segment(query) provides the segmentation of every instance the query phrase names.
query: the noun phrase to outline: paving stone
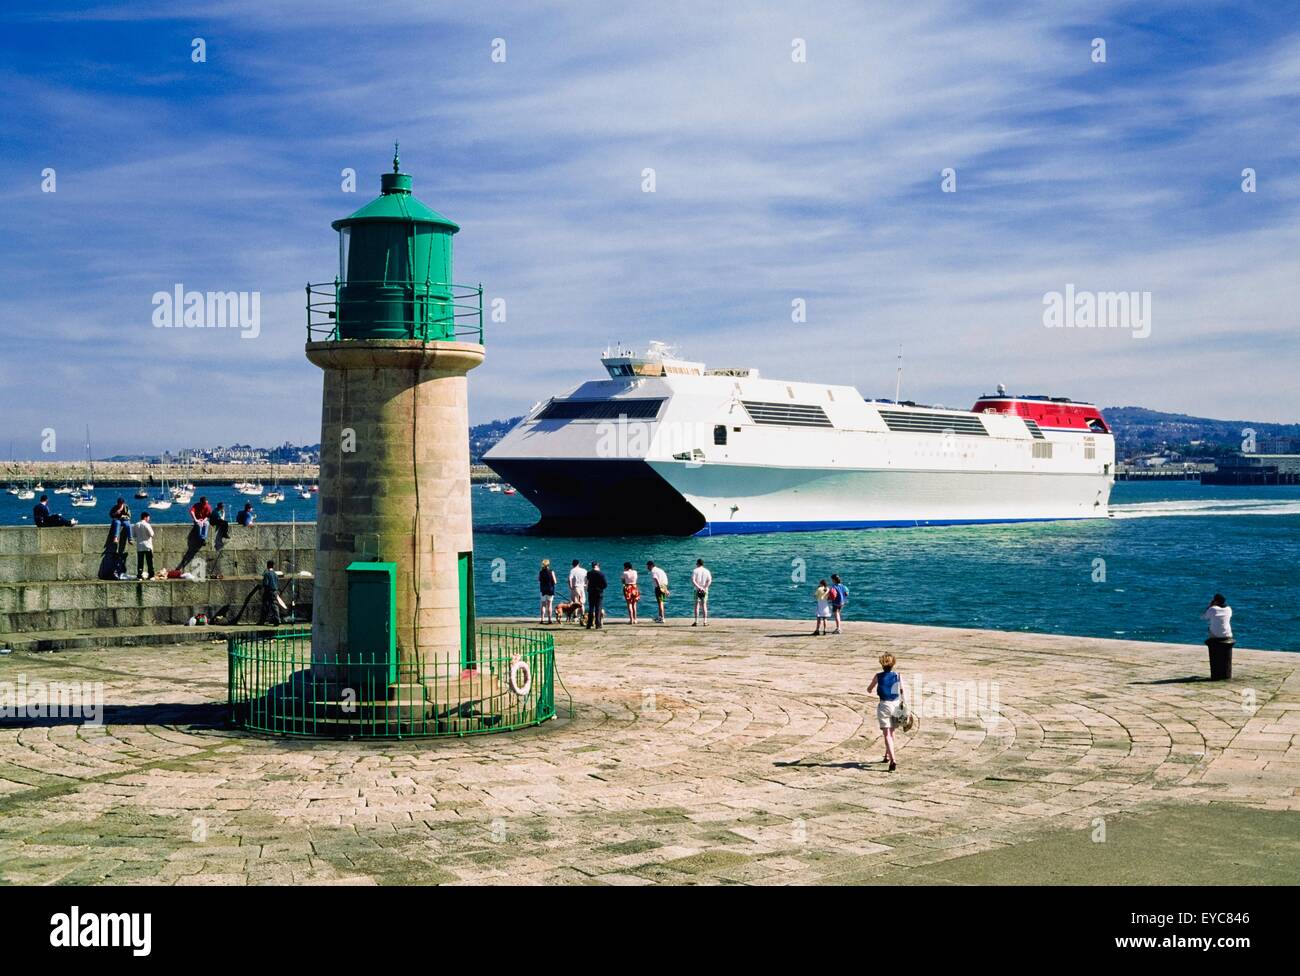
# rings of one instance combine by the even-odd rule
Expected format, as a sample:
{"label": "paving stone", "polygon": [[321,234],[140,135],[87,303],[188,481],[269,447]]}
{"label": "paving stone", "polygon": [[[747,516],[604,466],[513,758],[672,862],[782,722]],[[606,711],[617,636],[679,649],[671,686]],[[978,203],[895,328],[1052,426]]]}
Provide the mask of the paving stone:
{"label": "paving stone", "polygon": [[[922,884],[960,859],[963,881],[982,863],[1003,864],[1019,850],[1039,850],[1046,830],[1089,836],[1094,819],[1177,811],[1191,824],[1214,804],[1247,811],[1300,811],[1300,656],[1237,649],[1234,682],[1149,683],[1186,675],[1190,649],[1172,645],[888,625],[852,630],[833,642],[771,636],[789,627],[776,622],[718,620],[705,633],[676,623],[651,630],[612,625],[602,636],[571,628],[556,629],[558,654],[576,712],[543,727],[511,735],[392,743],[294,742],[244,735],[222,727],[226,669],[222,645],[77,647],[51,655],[18,650],[0,663],[0,680],[103,681],[107,707],[102,728],[46,720],[0,724],[0,882],[24,884],[780,884],[872,882],[913,870]],[[860,675],[885,648],[899,654],[902,678],[923,672],[927,687],[996,681],[1001,711],[991,721],[973,705],[924,702],[920,732],[898,735],[899,770],[891,775],[879,761],[883,745]],[[1300,876],[1294,847],[1279,841],[1260,862]],[[1053,879],[1053,865],[1026,865],[1016,880]],[[1241,707],[1244,687],[1253,690],[1252,708]]]}

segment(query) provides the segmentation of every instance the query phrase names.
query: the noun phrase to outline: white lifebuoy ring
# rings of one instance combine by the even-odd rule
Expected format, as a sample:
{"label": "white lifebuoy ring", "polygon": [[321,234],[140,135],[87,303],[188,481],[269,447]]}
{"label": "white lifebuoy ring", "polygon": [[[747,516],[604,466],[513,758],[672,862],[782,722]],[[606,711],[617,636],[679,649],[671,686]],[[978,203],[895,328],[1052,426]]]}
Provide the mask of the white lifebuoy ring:
{"label": "white lifebuoy ring", "polygon": [[526,697],[531,689],[532,679],[531,666],[521,657],[516,657],[511,660],[508,673],[508,687],[513,694],[518,697]]}

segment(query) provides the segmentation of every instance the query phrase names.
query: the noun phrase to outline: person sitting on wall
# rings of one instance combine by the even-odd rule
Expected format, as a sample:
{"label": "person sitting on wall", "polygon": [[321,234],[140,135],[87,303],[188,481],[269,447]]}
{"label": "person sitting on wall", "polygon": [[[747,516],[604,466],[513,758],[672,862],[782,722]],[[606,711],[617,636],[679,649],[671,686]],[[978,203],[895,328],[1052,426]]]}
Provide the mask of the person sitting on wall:
{"label": "person sitting on wall", "polygon": [[33,509],[33,520],[36,526],[41,528],[52,527],[62,527],[73,526],[77,524],[76,519],[68,519],[59,514],[51,513],[48,503],[48,495],[42,494],[37,505]]}
{"label": "person sitting on wall", "polygon": [[196,502],[190,507],[189,512],[201,543],[206,544],[212,513],[212,509],[205,496],[200,496]]}
{"label": "person sitting on wall", "polygon": [[252,503],[248,502],[240,512],[236,515],[236,520],[239,525],[243,527],[250,527],[254,524],[256,517],[253,508]]}

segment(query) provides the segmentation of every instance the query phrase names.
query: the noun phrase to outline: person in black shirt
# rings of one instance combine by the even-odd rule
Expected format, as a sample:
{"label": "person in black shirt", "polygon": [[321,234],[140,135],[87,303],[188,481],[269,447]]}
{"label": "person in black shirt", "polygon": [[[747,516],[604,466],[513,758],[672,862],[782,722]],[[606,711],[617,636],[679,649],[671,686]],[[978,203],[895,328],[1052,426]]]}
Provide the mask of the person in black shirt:
{"label": "person in black shirt", "polygon": [[592,629],[594,624],[595,629],[603,629],[603,596],[608,584],[607,579],[601,570],[598,562],[592,561],[590,570],[587,575],[588,607],[586,629]]}
{"label": "person in black shirt", "polygon": [[258,625],[265,625],[269,616],[272,626],[278,626],[282,623],[278,595],[278,588],[279,580],[274,568],[274,561],[268,561],[262,578],[261,589],[262,602]]}

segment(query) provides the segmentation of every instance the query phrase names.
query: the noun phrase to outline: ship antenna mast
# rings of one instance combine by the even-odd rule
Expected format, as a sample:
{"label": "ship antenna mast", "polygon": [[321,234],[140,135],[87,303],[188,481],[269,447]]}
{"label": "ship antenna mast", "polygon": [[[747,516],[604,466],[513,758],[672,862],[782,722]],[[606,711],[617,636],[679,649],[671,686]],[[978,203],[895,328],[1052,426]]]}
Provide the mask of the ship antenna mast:
{"label": "ship antenna mast", "polygon": [[897,360],[896,375],[896,388],[895,403],[900,402],[901,392],[901,380],[903,368],[903,364],[902,345],[900,344]]}

